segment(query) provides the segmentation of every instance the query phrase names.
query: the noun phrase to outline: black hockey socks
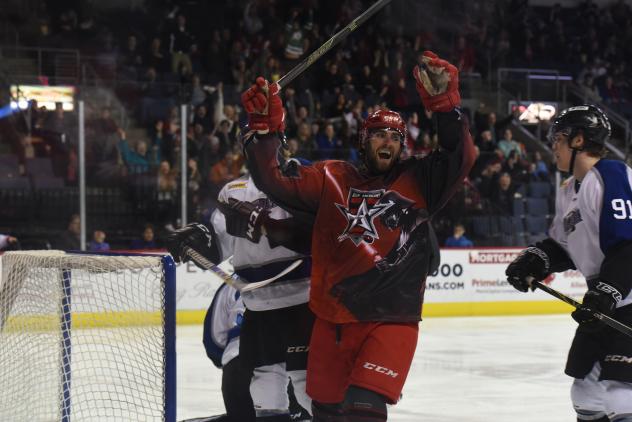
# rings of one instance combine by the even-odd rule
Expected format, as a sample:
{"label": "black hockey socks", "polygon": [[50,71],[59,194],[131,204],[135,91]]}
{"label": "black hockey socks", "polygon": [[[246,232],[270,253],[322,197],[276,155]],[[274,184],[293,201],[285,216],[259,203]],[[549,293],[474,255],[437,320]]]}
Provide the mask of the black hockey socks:
{"label": "black hockey socks", "polygon": [[387,420],[387,409],[385,399],[382,395],[366,389],[354,386],[350,386],[347,391],[343,405],[343,410],[346,416],[346,422],[383,422]]}
{"label": "black hockey socks", "polygon": [[346,422],[347,420],[342,411],[340,403],[331,404],[323,403],[312,401],[312,413],[313,417],[312,422]]}

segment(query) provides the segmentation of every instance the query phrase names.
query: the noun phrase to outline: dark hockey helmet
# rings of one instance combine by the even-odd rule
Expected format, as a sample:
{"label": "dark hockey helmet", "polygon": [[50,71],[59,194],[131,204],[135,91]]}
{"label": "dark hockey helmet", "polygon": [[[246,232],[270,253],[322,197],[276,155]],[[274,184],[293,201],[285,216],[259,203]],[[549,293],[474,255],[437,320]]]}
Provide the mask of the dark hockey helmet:
{"label": "dark hockey helmet", "polygon": [[379,129],[388,129],[398,131],[404,143],[405,141],[407,133],[406,124],[400,114],[394,111],[386,109],[381,109],[374,112],[366,118],[362,125],[360,133],[360,148],[363,149],[366,141],[369,137],[371,131]]}
{"label": "dark hockey helmet", "polygon": [[555,134],[562,132],[572,140],[581,130],[586,141],[603,146],[609,140],[611,133],[611,126],[607,115],[599,108],[593,105],[582,105],[568,108],[562,111],[555,119],[548,132],[548,139],[552,142]]}

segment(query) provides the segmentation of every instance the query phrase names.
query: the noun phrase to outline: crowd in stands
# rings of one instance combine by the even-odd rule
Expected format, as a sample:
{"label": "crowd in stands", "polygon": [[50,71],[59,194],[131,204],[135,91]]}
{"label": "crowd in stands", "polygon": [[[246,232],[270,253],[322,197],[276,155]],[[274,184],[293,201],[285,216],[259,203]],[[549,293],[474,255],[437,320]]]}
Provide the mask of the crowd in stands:
{"label": "crowd in stands", "polygon": [[580,0],[572,7],[563,7],[558,3],[552,6],[532,6],[528,0],[512,0],[508,1],[474,1],[467,5],[462,33],[458,34],[453,57],[464,72],[473,71],[486,75],[496,67],[558,69],[564,74],[570,74],[585,91],[591,101],[604,103],[628,117],[632,118],[632,88],[629,82],[632,75],[632,7],[624,0],[614,0],[598,4],[591,0]]}
{"label": "crowd in stands", "polygon": [[[150,188],[156,193],[155,224],[176,224],[180,173],[185,170],[193,218],[212,206],[220,186],[246,172],[239,139],[244,120],[238,96],[259,74],[274,82],[336,31],[364,10],[371,1],[301,1],[245,0],[220,4],[158,2],[146,2],[145,9],[98,19],[87,7],[63,8],[64,1],[40,11],[40,22],[22,38],[32,46],[78,48],[90,60],[101,80],[113,88],[131,116],[137,130],[122,126],[110,107],[88,106],[86,124],[88,180],[92,186],[125,186],[131,189]],[[287,145],[293,154],[310,160],[337,159],[358,162],[357,139],[362,119],[374,110],[385,106],[401,112],[408,124],[405,156],[426,156],[437,143],[432,113],[424,110],[415,92],[411,71],[423,49],[434,49],[458,66],[463,75],[475,71],[485,76],[497,66],[551,67],[569,71],[598,98],[625,109],[628,90],[632,11],[622,0],[600,10],[589,0],[575,8],[533,7],[523,0],[499,1],[448,2],[461,8],[448,39],[435,39],[423,25],[392,25],[392,21],[414,22],[409,10],[395,6],[334,49],[283,91],[287,129]],[[439,233],[444,239],[464,229],[465,217],[493,214],[515,217],[523,211],[515,200],[531,196],[530,183],[551,183],[551,165],[536,151],[529,151],[512,136],[513,115],[497,117],[495,109],[466,110],[480,155],[474,169],[442,217]],[[12,117],[17,132],[9,143],[18,154],[21,173],[29,173],[24,164],[32,157],[51,157],[53,174],[68,186],[77,185],[76,116],[61,109],[45,110],[32,103],[30,112]],[[182,125],[179,104],[188,104],[186,169],[181,168]],[[94,231],[94,248],[106,248],[104,231]],[[152,233],[136,243],[155,246]]]}

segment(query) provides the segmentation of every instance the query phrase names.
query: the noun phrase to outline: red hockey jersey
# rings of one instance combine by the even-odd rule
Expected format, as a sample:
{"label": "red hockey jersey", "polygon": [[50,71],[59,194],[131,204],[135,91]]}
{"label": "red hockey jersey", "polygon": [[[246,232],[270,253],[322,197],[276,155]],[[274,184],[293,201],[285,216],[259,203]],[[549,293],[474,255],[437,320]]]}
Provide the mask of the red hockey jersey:
{"label": "red hockey jersey", "polygon": [[429,220],[448,200],[470,170],[474,160],[474,147],[465,119],[455,111],[437,114],[440,149],[423,158],[412,158],[398,162],[387,175],[371,176],[344,161],[328,160],[309,166],[297,166],[285,161],[279,152],[280,142],[276,135],[259,136],[248,141],[245,150],[252,177],[258,187],[272,198],[274,202],[308,223],[313,223],[310,307],[318,317],[336,323],[363,321],[388,321],[407,322],[420,320],[427,273],[438,264],[438,246]]}

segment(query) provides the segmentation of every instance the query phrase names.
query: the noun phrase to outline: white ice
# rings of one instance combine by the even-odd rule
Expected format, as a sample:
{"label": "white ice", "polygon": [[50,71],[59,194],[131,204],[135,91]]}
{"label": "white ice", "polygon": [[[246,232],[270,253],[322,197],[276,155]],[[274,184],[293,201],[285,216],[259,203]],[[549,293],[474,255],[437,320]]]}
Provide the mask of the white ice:
{"label": "white ice", "polygon": [[[567,353],[576,325],[568,315],[549,315],[545,316],[446,318],[427,318],[420,324],[420,335],[416,354],[404,389],[402,401],[389,408],[389,421],[412,422],[570,422],[576,421],[570,400],[570,379],[563,372]],[[180,326],[178,330],[178,419],[206,416],[223,413],[224,409],[220,391],[221,374],[206,357],[201,340],[202,326]]]}

